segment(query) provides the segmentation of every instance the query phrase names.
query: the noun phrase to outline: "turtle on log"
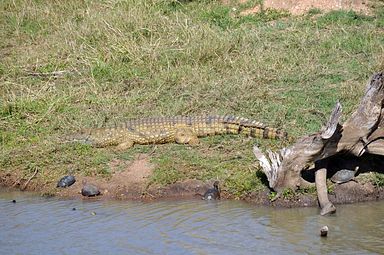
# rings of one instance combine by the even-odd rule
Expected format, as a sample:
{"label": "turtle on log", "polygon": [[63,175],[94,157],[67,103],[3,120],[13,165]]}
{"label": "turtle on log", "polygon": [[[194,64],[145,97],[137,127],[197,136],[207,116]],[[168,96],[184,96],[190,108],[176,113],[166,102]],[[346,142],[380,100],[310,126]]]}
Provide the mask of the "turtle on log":
{"label": "turtle on log", "polygon": [[331,181],[335,183],[340,184],[348,182],[352,180],[355,176],[356,171],[344,169],[338,171],[331,177]]}
{"label": "turtle on log", "polygon": [[65,188],[70,186],[76,182],[76,180],[74,176],[70,175],[69,176],[65,176],[60,179],[57,184],[57,187]]}
{"label": "turtle on log", "polygon": [[218,186],[219,182],[217,181],[215,181],[213,185],[213,188],[207,190],[203,196],[202,199],[205,200],[213,200],[220,199],[220,191]]}

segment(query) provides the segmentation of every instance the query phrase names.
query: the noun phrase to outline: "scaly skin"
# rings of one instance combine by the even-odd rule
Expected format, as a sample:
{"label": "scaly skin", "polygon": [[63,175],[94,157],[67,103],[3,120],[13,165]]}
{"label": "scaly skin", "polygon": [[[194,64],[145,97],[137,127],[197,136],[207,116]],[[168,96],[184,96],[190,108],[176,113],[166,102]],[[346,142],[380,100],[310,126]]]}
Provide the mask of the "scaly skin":
{"label": "scaly skin", "polygon": [[261,123],[243,118],[231,116],[208,116],[190,117],[179,116],[175,117],[169,117],[147,118],[135,120],[130,120],[115,126],[111,127],[92,129],[87,129],[71,136],[67,140],[90,144],[96,147],[118,146],[117,149],[122,150],[132,147],[135,144],[155,144],[176,142],[182,144],[189,144],[193,145],[198,143],[198,137],[221,134],[242,134],[254,137],[277,139],[283,139],[287,138],[287,133],[281,130],[275,128],[271,128]]}

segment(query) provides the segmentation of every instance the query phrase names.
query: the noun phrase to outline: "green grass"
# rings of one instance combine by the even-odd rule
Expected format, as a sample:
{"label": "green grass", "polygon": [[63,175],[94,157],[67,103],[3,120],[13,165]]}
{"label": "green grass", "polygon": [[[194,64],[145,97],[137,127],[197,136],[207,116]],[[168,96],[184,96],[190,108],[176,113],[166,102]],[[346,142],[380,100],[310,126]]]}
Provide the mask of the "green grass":
{"label": "green grass", "polygon": [[[239,13],[251,5],[235,3],[224,5],[217,1],[175,1],[171,0],[133,1],[49,1],[5,0],[0,2],[0,138],[1,148],[0,169],[5,172],[23,171],[27,174],[36,167],[49,182],[61,174],[71,171],[87,175],[109,175],[108,162],[115,158],[130,160],[137,154],[151,151],[144,145],[122,153],[116,153],[110,150],[63,144],[59,143],[61,137],[82,127],[101,126],[106,120],[115,121],[145,116],[197,115],[206,113],[219,114],[229,113],[255,119],[286,129],[292,136],[300,136],[318,130],[329,114],[336,100],[340,100],[344,108],[344,118],[353,111],[363,93],[366,82],[372,73],[383,70],[384,44],[384,10],[379,1],[372,15],[366,16],[350,11],[339,11],[320,14],[319,10],[311,10],[308,15],[296,17],[274,10],[266,10],[252,16],[243,16]],[[235,136],[204,138],[199,146],[191,147],[171,144],[158,146],[151,158],[157,167],[151,180],[155,183],[166,184],[187,178],[195,178],[203,180],[219,179],[230,193],[239,196],[263,187],[261,177],[257,175],[251,145],[258,143],[265,147],[282,147],[279,142],[246,139]],[[39,72],[44,73],[64,70],[69,72],[61,77],[32,76],[27,73]]]}
{"label": "green grass", "polygon": [[384,174],[382,173],[374,173],[373,176],[373,184],[377,187],[384,187]]}

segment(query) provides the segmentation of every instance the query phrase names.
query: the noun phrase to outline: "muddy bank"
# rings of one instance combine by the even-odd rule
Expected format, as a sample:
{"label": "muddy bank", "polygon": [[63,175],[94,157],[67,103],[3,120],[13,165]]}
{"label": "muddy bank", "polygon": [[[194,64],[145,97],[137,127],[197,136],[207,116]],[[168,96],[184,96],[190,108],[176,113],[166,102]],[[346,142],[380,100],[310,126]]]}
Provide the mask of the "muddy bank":
{"label": "muddy bank", "polygon": [[[80,199],[94,199],[139,200],[148,201],[170,199],[201,199],[202,194],[208,189],[212,187],[213,181],[204,182],[199,180],[186,180],[174,183],[163,187],[156,185],[150,184],[149,178],[154,170],[154,167],[145,156],[140,156],[136,159],[128,164],[118,161],[114,161],[110,163],[117,169],[121,169],[121,164],[126,164],[123,171],[115,171],[108,178],[84,176],[76,176],[76,183],[67,188],[56,188],[57,180],[48,181],[38,174],[25,186],[30,178],[27,176],[20,177],[17,173],[0,173],[0,185],[16,189],[25,189],[27,191],[36,191],[43,195]],[[336,204],[351,203],[384,199],[384,188],[377,187],[368,181],[370,173],[366,173],[358,176],[355,180],[342,184],[333,184],[329,183],[330,192],[329,196],[331,201]],[[317,197],[314,192],[309,193],[299,192],[288,192],[272,203],[269,189],[266,187],[262,191],[250,193],[240,198],[241,199],[259,205],[282,207],[291,207],[318,206]],[[102,195],[95,198],[85,198],[80,193],[84,181],[96,185],[100,190]],[[221,192],[222,199],[234,199],[236,198],[226,191],[224,186]]]}
{"label": "muddy bank", "polygon": [[[333,189],[329,194],[329,198],[332,203],[337,204],[346,204],[360,202],[381,200],[384,199],[384,188],[376,187],[371,183],[367,182],[349,181],[351,182],[340,184],[334,184]],[[271,206],[282,207],[295,207],[318,206],[317,194],[313,194],[297,192],[294,194],[289,194],[285,196],[279,197],[276,201],[272,202],[270,201],[269,196],[270,194],[268,190],[263,191],[265,192],[253,193],[245,197],[245,200],[253,203]]]}

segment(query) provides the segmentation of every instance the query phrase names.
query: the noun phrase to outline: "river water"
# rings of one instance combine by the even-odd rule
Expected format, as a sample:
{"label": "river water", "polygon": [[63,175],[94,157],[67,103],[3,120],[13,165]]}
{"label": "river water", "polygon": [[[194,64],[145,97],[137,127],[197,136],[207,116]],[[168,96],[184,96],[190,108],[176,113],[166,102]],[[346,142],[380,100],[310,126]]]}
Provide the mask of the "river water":
{"label": "river water", "polygon": [[[337,206],[337,214],[329,217],[320,216],[317,208],[280,209],[255,206],[241,201],[216,201],[210,202],[199,200],[150,202],[150,203],[128,201],[66,200],[54,198],[43,198],[29,193],[13,192],[0,192],[0,254],[221,254],[384,254],[384,201]],[[330,230],[327,238],[319,237],[319,229],[324,225],[328,225]],[[13,203],[14,198],[17,202]]]}

